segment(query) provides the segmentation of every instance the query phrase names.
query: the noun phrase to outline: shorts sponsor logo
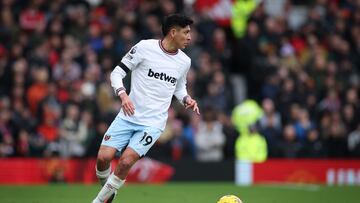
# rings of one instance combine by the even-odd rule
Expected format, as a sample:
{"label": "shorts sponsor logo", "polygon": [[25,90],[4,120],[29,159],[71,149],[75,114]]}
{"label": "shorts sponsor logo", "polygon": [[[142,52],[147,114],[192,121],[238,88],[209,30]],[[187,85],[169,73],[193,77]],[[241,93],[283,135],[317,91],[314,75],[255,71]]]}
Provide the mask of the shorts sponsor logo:
{"label": "shorts sponsor logo", "polygon": [[104,138],[105,141],[107,141],[112,137],[109,135],[105,135]]}

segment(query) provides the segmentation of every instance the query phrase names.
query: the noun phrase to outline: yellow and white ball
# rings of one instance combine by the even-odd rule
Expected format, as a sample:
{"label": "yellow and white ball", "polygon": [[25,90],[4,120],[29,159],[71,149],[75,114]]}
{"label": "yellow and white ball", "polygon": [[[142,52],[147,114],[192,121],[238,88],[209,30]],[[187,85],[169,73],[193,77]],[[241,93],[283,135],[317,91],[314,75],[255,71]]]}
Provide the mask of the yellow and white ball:
{"label": "yellow and white ball", "polygon": [[234,195],[226,195],[222,197],[218,200],[218,202],[216,203],[243,203],[241,199]]}

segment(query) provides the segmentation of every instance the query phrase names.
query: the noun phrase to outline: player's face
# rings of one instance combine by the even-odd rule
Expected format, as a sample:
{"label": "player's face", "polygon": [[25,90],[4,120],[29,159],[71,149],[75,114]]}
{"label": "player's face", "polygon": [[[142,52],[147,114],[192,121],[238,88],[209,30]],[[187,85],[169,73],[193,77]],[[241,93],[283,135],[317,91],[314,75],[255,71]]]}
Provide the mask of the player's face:
{"label": "player's face", "polygon": [[189,25],[183,28],[179,27],[176,31],[175,40],[178,46],[178,48],[183,49],[189,44],[191,39],[190,31],[190,27]]}

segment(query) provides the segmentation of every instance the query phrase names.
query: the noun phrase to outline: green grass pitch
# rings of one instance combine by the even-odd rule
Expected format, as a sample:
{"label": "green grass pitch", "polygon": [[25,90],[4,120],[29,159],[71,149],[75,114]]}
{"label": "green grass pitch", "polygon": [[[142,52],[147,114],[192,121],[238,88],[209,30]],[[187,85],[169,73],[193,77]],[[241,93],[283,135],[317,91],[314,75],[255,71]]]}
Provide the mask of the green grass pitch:
{"label": "green grass pitch", "polygon": [[[360,186],[345,186],[341,187],[337,186],[299,185],[261,185],[246,187],[238,187],[231,183],[217,183],[213,182],[205,183],[193,183],[187,182],[185,183],[172,183],[160,185],[136,184],[128,184],[120,190],[114,203],[216,203],[217,199],[222,196],[228,194],[234,194],[240,197],[246,203],[360,203]],[[0,185],[0,203],[90,203],[100,189],[99,185],[77,185],[55,184],[50,185],[32,186],[18,186]]]}

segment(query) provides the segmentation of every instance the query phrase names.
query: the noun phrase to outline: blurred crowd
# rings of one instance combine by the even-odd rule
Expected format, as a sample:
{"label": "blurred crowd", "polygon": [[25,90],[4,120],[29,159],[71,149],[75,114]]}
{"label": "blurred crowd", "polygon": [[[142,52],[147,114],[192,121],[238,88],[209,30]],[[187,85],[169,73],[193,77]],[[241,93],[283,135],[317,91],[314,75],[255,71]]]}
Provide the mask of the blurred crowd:
{"label": "blurred crowd", "polygon": [[[293,9],[300,1],[283,1],[281,15],[272,15],[266,12],[266,4],[261,2],[249,17],[245,35],[241,38],[234,36],[231,27],[220,24],[204,11],[196,10],[196,1],[168,0],[52,0],[2,0],[0,22],[0,157],[96,157],[103,135],[120,108],[120,101],[114,94],[109,82],[109,74],[129,49],[141,39],[161,38],[161,21],[165,15],[178,12],[187,14],[196,21],[192,29],[192,42],[185,51],[192,58],[192,67],[188,74],[188,93],[198,100],[201,108],[201,117],[186,110],[175,101],[169,110],[169,118],[165,131],[149,153],[150,157],[177,160],[190,157],[201,161],[217,161],[234,158],[235,142],[240,136],[231,119],[232,110],[242,102],[238,95],[256,100],[264,112],[256,129],[266,140],[269,157],[360,157],[360,74],[360,0],[326,0],[308,1],[302,6],[307,12],[307,19],[295,29],[287,21],[293,17]],[[129,76],[124,82],[129,86]]]}

